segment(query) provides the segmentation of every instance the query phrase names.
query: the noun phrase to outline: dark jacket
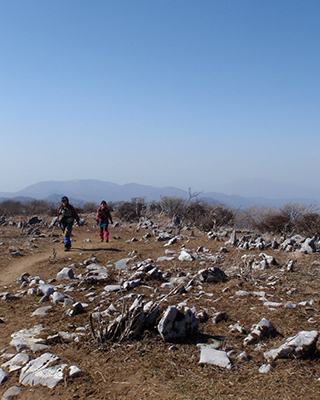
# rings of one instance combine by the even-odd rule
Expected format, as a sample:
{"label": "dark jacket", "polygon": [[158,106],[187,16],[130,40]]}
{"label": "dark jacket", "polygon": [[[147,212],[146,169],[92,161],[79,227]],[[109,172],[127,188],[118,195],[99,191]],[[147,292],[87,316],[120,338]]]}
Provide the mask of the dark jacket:
{"label": "dark jacket", "polygon": [[80,219],[76,211],[73,206],[69,204],[65,207],[61,204],[58,208],[57,214],[58,218],[58,222],[64,224],[72,224],[74,221],[75,219],[79,224]]}

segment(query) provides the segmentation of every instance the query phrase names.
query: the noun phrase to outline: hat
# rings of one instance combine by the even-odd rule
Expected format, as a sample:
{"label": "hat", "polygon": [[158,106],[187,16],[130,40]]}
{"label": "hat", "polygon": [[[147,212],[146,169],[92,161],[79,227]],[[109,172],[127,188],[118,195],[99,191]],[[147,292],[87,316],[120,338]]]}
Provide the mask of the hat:
{"label": "hat", "polygon": [[69,202],[69,201],[68,197],[64,196],[61,198],[62,203],[63,202],[65,201]]}

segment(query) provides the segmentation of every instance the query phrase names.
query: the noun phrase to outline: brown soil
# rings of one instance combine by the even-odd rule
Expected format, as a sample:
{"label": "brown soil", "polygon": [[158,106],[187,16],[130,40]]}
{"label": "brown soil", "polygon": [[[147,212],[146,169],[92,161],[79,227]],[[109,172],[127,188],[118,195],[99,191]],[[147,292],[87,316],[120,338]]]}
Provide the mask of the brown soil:
{"label": "brown soil", "polygon": [[[227,313],[229,319],[216,325],[210,320],[199,325],[199,334],[175,344],[176,350],[171,349],[172,343],[165,343],[156,332],[146,332],[140,340],[98,345],[89,334],[82,342],[53,344],[49,350],[60,357],[63,362],[80,367],[86,373],[81,378],[67,379],[52,390],[45,387],[22,387],[21,399],[136,399],[313,399],[318,399],[320,368],[318,356],[305,360],[277,360],[268,374],[262,374],[257,370],[265,362],[262,352],[279,346],[287,338],[303,330],[319,330],[320,319],[319,308],[320,289],[319,254],[306,255],[267,251],[267,254],[273,254],[280,265],[284,265],[291,258],[298,259],[294,273],[281,272],[279,266],[256,274],[245,280],[234,274],[227,283],[204,284],[202,288],[194,287],[190,293],[172,296],[161,305],[163,310],[170,304],[177,304],[189,297],[188,307],[196,307],[197,312],[205,310],[212,316],[217,310]],[[32,241],[15,226],[0,226],[0,267],[0,292],[18,293],[20,286],[15,280],[25,272],[34,276],[38,275],[46,281],[55,277],[62,268],[74,263],[78,266],[73,270],[77,274],[84,273],[86,267],[81,264],[92,255],[98,258],[100,265],[107,265],[128,257],[129,252],[136,251],[136,259],[130,265],[148,258],[155,260],[164,254],[163,242],[156,242],[154,236],[143,240],[146,230],[136,231],[136,225],[110,228],[111,238],[109,243],[100,243],[97,228],[87,226],[74,228],[73,247],[69,253],[64,253],[61,234],[57,230],[54,238],[48,229],[40,229],[44,236]],[[90,313],[99,305],[99,298],[90,303],[84,295],[93,289],[83,286],[70,295],[77,301],[89,303],[85,313],[72,318],[62,314],[65,310],[57,304],[46,317],[29,317],[39,305],[39,297],[26,296],[10,301],[0,300],[0,350],[13,351],[9,344],[13,332],[42,323],[46,328],[43,338],[62,330],[71,332],[88,324]],[[197,343],[207,339],[209,343],[216,337],[223,341],[223,350],[234,350],[236,355],[245,350],[251,355],[251,361],[237,361],[236,357],[232,355],[233,369],[226,370],[210,365],[199,365],[200,350]],[[239,321],[249,331],[252,325],[259,322],[263,317],[269,319],[281,334],[276,338],[264,340],[260,346],[243,347],[244,334],[230,333],[228,326]],[[256,296],[234,296],[235,290],[262,291],[272,295],[270,301],[293,302],[316,300],[312,307],[285,308],[281,307],[271,310],[263,306]],[[224,243],[210,240],[203,234],[194,230],[195,237],[190,237],[190,231],[184,232],[185,237],[169,248],[175,251],[183,246],[195,252],[201,244],[215,254]],[[157,264],[164,273],[170,271],[175,276],[205,268],[198,261],[186,262],[174,261]],[[241,252],[232,248],[217,265],[226,271],[233,266],[240,266],[242,254],[257,254],[261,252]],[[160,282],[148,282],[148,284],[133,289],[132,293],[141,293],[147,296],[169,293],[169,289],[160,289]],[[19,371],[9,375],[8,380],[0,386],[0,396],[11,386],[18,384]],[[119,294],[111,293],[102,307],[107,307],[119,298]],[[119,279],[118,271],[110,269],[115,283]],[[103,290],[104,285],[94,285],[97,294]],[[10,255],[10,250],[20,250],[21,256]],[[278,278],[276,284],[269,286],[271,276]],[[200,290],[213,295],[199,295]],[[139,241],[126,242],[134,237]],[[52,243],[57,237],[61,242]],[[88,237],[92,242],[84,242]]]}

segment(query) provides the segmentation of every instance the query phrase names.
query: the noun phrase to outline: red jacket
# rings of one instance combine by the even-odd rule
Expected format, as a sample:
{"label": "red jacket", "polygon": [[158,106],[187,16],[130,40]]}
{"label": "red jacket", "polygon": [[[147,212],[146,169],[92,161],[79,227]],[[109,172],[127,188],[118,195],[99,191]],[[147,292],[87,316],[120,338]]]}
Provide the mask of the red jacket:
{"label": "red jacket", "polygon": [[96,221],[99,223],[108,223],[109,221],[112,223],[113,223],[110,211],[108,208],[109,207],[104,208],[100,205],[97,211],[96,217]]}

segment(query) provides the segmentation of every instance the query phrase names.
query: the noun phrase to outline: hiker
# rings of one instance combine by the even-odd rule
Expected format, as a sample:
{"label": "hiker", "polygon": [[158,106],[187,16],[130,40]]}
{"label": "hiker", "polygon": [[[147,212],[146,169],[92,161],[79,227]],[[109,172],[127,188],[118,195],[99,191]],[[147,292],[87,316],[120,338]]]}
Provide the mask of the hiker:
{"label": "hiker", "polygon": [[75,219],[79,223],[80,219],[76,211],[73,206],[69,204],[69,200],[67,196],[63,196],[61,200],[61,204],[58,208],[57,214],[58,218],[58,222],[63,231],[64,235],[64,239],[65,251],[69,251],[71,247],[71,242],[70,238],[74,221]]}
{"label": "hiker", "polygon": [[178,234],[180,234],[181,228],[181,219],[179,215],[175,214],[174,215],[172,219],[172,222],[173,224],[177,229]]}
{"label": "hiker", "polygon": [[106,201],[103,200],[97,211],[96,220],[100,227],[100,230],[99,235],[102,243],[104,239],[104,234],[106,242],[109,242],[109,234],[108,227],[109,221],[113,224],[112,216],[108,207]]}

